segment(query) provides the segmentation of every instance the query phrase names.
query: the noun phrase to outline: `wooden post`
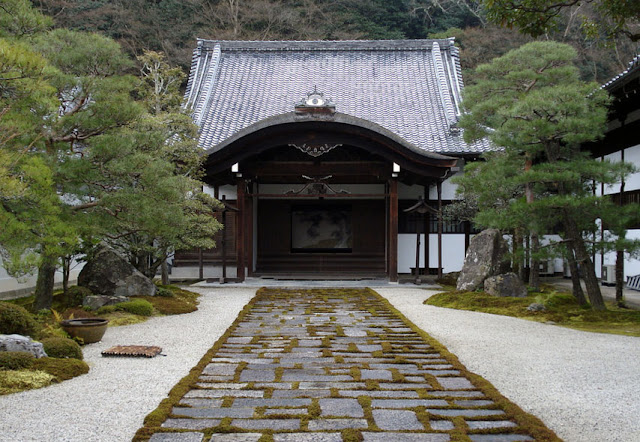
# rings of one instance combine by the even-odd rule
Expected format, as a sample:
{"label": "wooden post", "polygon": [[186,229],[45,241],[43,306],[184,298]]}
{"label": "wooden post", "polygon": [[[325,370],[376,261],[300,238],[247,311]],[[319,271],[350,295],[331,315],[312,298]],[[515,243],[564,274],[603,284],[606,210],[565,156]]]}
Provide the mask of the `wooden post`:
{"label": "wooden post", "polygon": [[[416,223],[416,262],[415,267],[416,271],[415,284],[419,285],[421,283],[420,274],[420,260],[419,262],[420,254],[420,219],[418,219]],[[421,215],[419,212],[416,213],[419,215]],[[423,217],[426,215],[421,216]]]}
{"label": "wooden post", "polygon": [[[428,211],[428,213],[424,214],[423,220],[424,224],[425,239],[424,244],[424,257],[425,275],[429,275],[430,263],[430,259],[429,255],[430,251],[430,237],[429,239],[430,231],[430,223],[431,215]],[[429,199],[429,186],[425,185],[424,188],[424,200],[426,203]]]}
{"label": "wooden post", "polygon": [[398,282],[398,272],[397,268],[398,262],[397,252],[398,230],[398,184],[396,178],[391,178],[389,182],[389,235],[388,239],[389,249],[389,278],[390,282]]}
{"label": "wooden post", "polygon": [[246,214],[245,199],[245,189],[246,181],[240,178],[237,181],[237,205],[238,209],[236,221],[236,248],[237,270],[237,278],[239,282],[243,282],[245,279],[245,228],[246,224],[245,219]]}
{"label": "wooden post", "polygon": [[204,279],[203,273],[204,275],[203,268],[204,265],[203,260],[203,252],[202,248],[199,248],[198,250],[198,254],[199,274],[199,278],[200,280]]}
{"label": "wooden post", "polygon": [[246,246],[245,258],[247,271],[247,276],[253,276],[253,243],[254,239],[253,234],[253,216],[254,218],[253,196],[247,195],[245,204],[246,214],[245,218]]}
{"label": "wooden post", "polygon": [[222,245],[222,275],[220,279],[220,283],[225,283],[227,278],[226,269],[226,260],[227,256],[226,243],[226,232],[227,228],[226,217],[227,212],[226,207],[226,195],[223,195],[222,202],[225,207],[222,212],[222,217],[221,221],[223,226],[222,231],[221,239]]}
{"label": "wooden post", "polygon": [[438,211],[438,278],[442,278],[442,232],[443,228],[442,209],[442,181],[438,181],[437,184]]}

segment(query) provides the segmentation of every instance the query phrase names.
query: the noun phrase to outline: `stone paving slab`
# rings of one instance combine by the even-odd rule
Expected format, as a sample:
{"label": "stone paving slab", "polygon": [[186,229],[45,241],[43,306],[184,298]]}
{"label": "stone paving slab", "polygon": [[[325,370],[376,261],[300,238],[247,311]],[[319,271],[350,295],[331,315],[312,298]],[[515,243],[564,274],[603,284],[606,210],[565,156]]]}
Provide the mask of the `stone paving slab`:
{"label": "stone paving slab", "polygon": [[311,290],[261,289],[246,311],[216,346],[216,352],[202,363],[202,372],[183,397],[176,400],[161,428],[149,439],[155,442],[184,441],[267,441],[336,442],[355,438],[365,441],[402,442],[459,440],[461,431],[471,440],[512,441],[535,440],[518,421],[518,416],[506,412],[494,396],[487,394],[487,386],[476,385],[456,359],[438,349],[438,343],[416,331],[402,318],[396,315],[378,295],[367,289],[317,289]]}

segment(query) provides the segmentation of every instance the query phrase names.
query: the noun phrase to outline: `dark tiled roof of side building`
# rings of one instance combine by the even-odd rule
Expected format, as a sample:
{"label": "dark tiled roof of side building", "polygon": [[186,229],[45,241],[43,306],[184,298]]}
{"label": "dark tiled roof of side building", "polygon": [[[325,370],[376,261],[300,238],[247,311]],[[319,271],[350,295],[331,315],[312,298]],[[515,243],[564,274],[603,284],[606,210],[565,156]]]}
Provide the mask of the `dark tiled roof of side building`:
{"label": "dark tiled roof of side building", "polygon": [[316,88],[336,104],[336,111],[372,122],[394,133],[425,152],[451,154],[481,153],[491,148],[486,140],[471,144],[465,143],[456,125],[459,119],[462,83],[458,50],[451,39],[435,40],[349,41],[256,41],[252,42],[199,40],[195,49],[186,94],[186,106],[192,110],[194,119],[201,129],[199,144],[203,149],[215,151],[217,146],[240,131],[264,119],[294,111],[295,104]]}
{"label": "dark tiled roof of side building", "polygon": [[627,69],[614,77],[603,85],[602,84],[602,88],[610,91],[614,89],[629,78],[631,75],[640,73],[640,54],[637,54],[629,63]]}

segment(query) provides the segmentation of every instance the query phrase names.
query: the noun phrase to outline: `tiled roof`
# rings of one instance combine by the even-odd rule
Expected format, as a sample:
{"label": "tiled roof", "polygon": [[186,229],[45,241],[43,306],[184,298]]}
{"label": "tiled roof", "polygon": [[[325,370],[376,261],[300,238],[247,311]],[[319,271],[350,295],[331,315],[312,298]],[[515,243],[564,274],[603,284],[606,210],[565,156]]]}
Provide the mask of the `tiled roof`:
{"label": "tiled roof", "polygon": [[627,69],[616,76],[603,85],[602,86],[603,89],[611,90],[617,86],[620,82],[624,80],[631,75],[637,72],[640,72],[640,54],[638,54],[630,61]]}
{"label": "tiled roof", "polygon": [[487,140],[467,145],[456,126],[460,115],[460,94],[462,86],[458,51],[451,39],[440,40],[267,42],[252,42],[199,40],[194,55],[186,95],[186,106],[192,110],[194,119],[201,129],[199,144],[202,148],[215,151],[217,146],[241,130],[264,119],[293,111],[295,104],[316,88],[336,105],[336,111],[375,123],[396,134],[422,151],[444,153],[479,153],[490,149]]}

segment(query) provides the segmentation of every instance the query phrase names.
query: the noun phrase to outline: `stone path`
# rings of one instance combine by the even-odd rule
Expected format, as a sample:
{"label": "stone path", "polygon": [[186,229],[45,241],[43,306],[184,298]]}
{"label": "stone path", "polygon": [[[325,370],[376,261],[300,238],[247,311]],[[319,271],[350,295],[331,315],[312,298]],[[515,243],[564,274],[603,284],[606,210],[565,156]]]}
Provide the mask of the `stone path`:
{"label": "stone path", "polygon": [[463,440],[480,441],[520,441],[535,440],[529,428],[517,423],[512,411],[491,399],[491,395],[472,383],[457,364],[448,360],[399,317],[395,315],[375,293],[366,289],[328,289],[304,290],[262,289],[248,312],[232,330],[200,375],[197,382],[173,407],[170,415],[151,437],[152,442],[175,441],[318,441],[435,441]]}

